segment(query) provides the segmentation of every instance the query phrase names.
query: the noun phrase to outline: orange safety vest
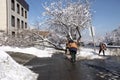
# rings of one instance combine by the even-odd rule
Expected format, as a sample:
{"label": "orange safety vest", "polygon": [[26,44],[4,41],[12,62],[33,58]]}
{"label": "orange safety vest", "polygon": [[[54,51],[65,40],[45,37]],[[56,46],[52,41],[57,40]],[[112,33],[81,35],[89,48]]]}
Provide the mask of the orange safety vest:
{"label": "orange safety vest", "polygon": [[72,48],[78,48],[77,43],[75,42],[71,43],[69,43],[69,47]]}

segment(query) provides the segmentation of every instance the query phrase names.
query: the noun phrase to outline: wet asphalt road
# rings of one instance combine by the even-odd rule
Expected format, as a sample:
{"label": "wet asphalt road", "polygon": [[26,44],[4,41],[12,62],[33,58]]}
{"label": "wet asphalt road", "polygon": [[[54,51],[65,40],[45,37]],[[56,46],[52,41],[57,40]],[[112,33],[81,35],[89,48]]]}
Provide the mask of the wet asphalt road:
{"label": "wet asphalt road", "polygon": [[36,58],[36,57],[31,60],[27,63],[26,62],[25,66],[29,66],[31,70],[39,74],[38,80],[120,80],[120,57],[112,56],[107,56],[106,59],[102,60],[100,59],[86,60],[87,59],[76,60],[78,61],[74,64],[73,64],[61,53],[57,54],[55,54],[50,58]]}

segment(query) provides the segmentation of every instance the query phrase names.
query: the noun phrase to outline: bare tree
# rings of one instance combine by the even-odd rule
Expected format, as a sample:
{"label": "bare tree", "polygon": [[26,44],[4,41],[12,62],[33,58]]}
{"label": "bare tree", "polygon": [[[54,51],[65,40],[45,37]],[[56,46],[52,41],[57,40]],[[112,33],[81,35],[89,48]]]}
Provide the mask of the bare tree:
{"label": "bare tree", "polygon": [[81,37],[81,31],[90,26],[91,19],[90,6],[88,2],[87,1],[85,2],[81,2],[83,1],[79,0],[75,2],[63,0],[61,0],[57,2],[54,2],[49,5],[47,4],[48,3],[44,4],[44,7],[46,11],[44,12],[45,18],[47,15],[48,20],[46,21],[48,22],[50,26],[50,30],[51,30],[57,34],[63,37],[74,39],[80,39]]}
{"label": "bare tree", "polygon": [[103,40],[107,43],[111,43],[113,45],[120,45],[120,27],[118,27],[118,28],[109,33],[105,36],[105,40]]}
{"label": "bare tree", "polygon": [[[8,37],[7,35],[7,38],[4,43],[4,45],[8,45],[21,46],[32,46],[36,45],[36,44],[41,46],[41,44],[46,43],[48,44],[44,44],[44,46],[48,46],[49,45],[56,49],[63,50],[65,50],[59,45],[66,39],[72,39],[77,40],[81,39],[81,31],[90,26],[91,19],[90,6],[88,2],[87,1],[83,2],[84,1],[79,0],[75,2],[73,2],[69,0],[59,0],[61,1],[51,3],[50,5],[45,4],[43,7],[44,7],[46,11],[45,10],[44,14],[47,19],[47,21],[46,21],[50,26],[49,30],[50,34],[47,38],[40,35],[38,30],[24,30],[19,33],[19,37],[15,37],[15,38],[10,36]],[[36,22],[35,25],[38,29],[39,27],[40,29],[39,22]]]}

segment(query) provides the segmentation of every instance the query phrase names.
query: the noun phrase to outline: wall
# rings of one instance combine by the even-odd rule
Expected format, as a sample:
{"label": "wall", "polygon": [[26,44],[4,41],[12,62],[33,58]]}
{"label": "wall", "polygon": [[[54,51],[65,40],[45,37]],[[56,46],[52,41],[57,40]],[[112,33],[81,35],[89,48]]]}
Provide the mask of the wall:
{"label": "wall", "polygon": [[7,17],[6,14],[7,16],[6,5],[6,0],[0,0],[0,31],[3,30],[5,31],[6,29],[7,24],[6,19],[7,21]]}

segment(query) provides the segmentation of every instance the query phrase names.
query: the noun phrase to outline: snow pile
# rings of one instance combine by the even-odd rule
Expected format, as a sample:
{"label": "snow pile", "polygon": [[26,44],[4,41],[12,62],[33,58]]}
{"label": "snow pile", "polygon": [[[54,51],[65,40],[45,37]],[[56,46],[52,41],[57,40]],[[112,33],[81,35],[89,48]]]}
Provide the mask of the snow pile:
{"label": "snow pile", "polygon": [[6,51],[19,52],[23,53],[30,54],[34,55],[38,57],[51,57],[53,55],[49,53],[53,53],[53,50],[40,50],[36,48],[32,47],[28,48],[22,48],[14,47],[6,46],[2,46],[1,45],[0,50]]}
{"label": "snow pile", "polygon": [[[77,56],[78,58],[81,57],[89,59],[104,59],[104,57],[103,56],[99,56],[98,53],[95,52],[97,52],[99,51],[94,52],[96,51],[92,50],[94,49],[85,48],[81,48],[80,52],[78,52]],[[102,54],[102,53],[101,52],[101,54]]]}
{"label": "snow pile", "polygon": [[20,65],[13,60],[8,54],[3,51],[0,50],[0,80],[37,80],[38,74],[36,74],[31,71],[25,67],[24,67],[21,65]]}

